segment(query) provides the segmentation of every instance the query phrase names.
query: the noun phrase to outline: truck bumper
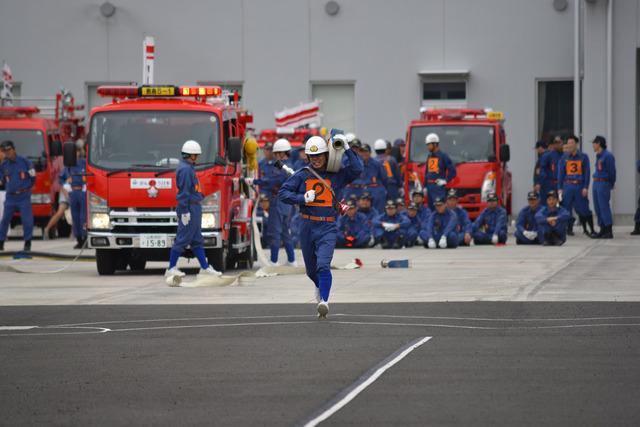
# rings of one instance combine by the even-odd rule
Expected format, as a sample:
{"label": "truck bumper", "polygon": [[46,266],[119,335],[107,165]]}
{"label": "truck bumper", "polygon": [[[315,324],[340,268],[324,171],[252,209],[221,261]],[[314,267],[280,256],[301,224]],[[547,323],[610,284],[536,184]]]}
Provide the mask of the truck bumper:
{"label": "truck bumper", "polygon": [[[154,236],[161,236],[166,237],[166,246],[143,246],[141,242],[145,235],[139,234],[119,233],[92,231],[88,231],[88,247],[95,249],[164,249],[170,249],[175,239],[175,234],[154,234]],[[202,233],[204,240],[204,248],[208,249],[215,248],[222,248],[223,244],[221,231],[203,231]]]}

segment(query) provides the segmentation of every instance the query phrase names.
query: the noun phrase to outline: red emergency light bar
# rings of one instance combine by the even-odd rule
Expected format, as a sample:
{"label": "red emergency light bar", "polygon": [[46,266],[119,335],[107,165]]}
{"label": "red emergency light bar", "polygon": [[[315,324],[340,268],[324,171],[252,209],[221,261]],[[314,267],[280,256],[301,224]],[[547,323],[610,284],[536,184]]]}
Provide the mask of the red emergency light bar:
{"label": "red emergency light bar", "polygon": [[100,86],[97,90],[98,95],[105,97],[124,98],[159,98],[189,96],[201,98],[212,97],[217,97],[221,95],[222,91],[220,87],[216,86],[182,86],[180,87],[168,85],[147,85],[143,86]]}
{"label": "red emergency light bar", "polygon": [[435,109],[433,110],[427,110],[422,112],[422,118],[426,120],[431,120],[433,121],[442,120],[487,119],[488,120],[500,121],[504,120],[504,115],[502,112],[479,109]]}
{"label": "red emergency light bar", "polygon": [[23,115],[28,116],[39,113],[40,109],[34,106],[30,106],[26,107],[0,107],[0,116],[16,116]]}

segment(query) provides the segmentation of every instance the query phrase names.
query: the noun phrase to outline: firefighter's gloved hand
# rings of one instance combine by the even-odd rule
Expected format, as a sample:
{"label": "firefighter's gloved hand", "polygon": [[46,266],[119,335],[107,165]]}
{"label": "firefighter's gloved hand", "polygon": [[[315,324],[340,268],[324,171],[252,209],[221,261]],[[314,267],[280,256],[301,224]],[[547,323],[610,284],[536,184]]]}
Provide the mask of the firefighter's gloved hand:
{"label": "firefighter's gloved hand", "polygon": [[310,203],[314,201],[316,196],[316,194],[315,190],[308,190],[304,195],[305,204],[306,203]]}
{"label": "firefighter's gloved hand", "polygon": [[294,170],[290,167],[283,163],[282,168],[287,174],[287,175],[291,176],[295,174],[295,170]]}
{"label": "firefighter's gloved hand", "polygon": [[499,241],[498,235],[497,234],[493,234],[491,240],[492,244],[497,244]]}
{"label": "firefighter's gloved hand", "polygon": [[243,178],[243,181],[248,185],[252,185],[254,180],[254,179],[250,177],[247,177]]}
{"label": "firefighter's gloved hand", "polygon": [[441,248],[447,248],[447,241],[445,236],[444,235],[440,238],[438,246]]}
{"label": "firefighter's gloved hand", "polygon": [[533,240],[537,238],[538,234],[536,231],[524,231],[524,233],[523,233],[528,239]]}
{"label": "firefighter's gloved hand", "polygon": [[419,245],[423,245],[424,243],[424,241],[419,237],[417,237],[416,242]]}
{"label": "firefighter's gloved hand", "polygon": [[428,242],[428,248],[431,249],[435,249],[436,247],[436,243],[434,239],[432,238],[430,238]]}
{"label": "firefighter's gloved hand", "polygon": [[70,183],[66,182],[63,186],[63,187],[66,191],[70,193],[72,191],[72,187]]}
{"label": "firefighter's gloved hand", "polygon": [[560,190],[558,192],[558,198],[559,202],[562,202],[563,200],[563,192],[564,191]]}
{"label": "firefighter's gloved hand", "polygon": [[437,179],[436,182],[437,185],[440,186],[445,186],[447,183],[448,182],[444,179]]}
{"label": "firefighter's gloved hand", "polygon": [[183,225],[186,226],[189,224],[191,216],[189,212],[185,213],[180,215],[182,216],[180,218]]}

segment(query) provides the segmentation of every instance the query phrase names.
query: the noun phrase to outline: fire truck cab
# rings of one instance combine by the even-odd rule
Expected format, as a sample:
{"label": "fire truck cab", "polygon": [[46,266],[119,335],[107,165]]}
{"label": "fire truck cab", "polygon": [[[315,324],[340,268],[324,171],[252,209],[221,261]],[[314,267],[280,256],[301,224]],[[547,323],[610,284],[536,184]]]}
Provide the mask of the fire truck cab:
{"label": "fire truck cab", "polygon": [[[97,270],[100,275],[109,275],[120,269],[143,270],[147,261],[166,261],[177,231],[175,170],[181,159],[181,145],[188,140],[196,140],[204,150],[195,167],[204,199],[202,203],[202,229],[207,257],[216,270],[223,271],[242,262],[250,267],[253,261],[252,238],[250,223],[251,201],[242,194],[240,179],[243,167],[242,145],[246,124],[252,122],[252,116],[239,106],[239,95],[224,92],[217,86],[186,86],[144,85],[139,86],[105,86],[98,88],[98,95],[113,98],[112,102],[92,109],[87,140],[87,223],[89,247],[96,249]],[[65,164],[72,164],[74,159],[65,145]],[[189,249],[183,256],[193,256]]]}
{"label": "fire truck cab", "polygon": [[486,200],[488,193],[497,192],[500,204],[511,214],[512,177],[506,163],[510,160],[510,151],[503,125],[505,115],[501,112],[478,109],[441,109],[421,111],[423,117],[410,123],[407,132],[405,187],[405,194],[409,197],[414,188],[422,188],[425,176],[425,165],[428,154],[425,138],[430,133],[436,133],[439,137],[441,150],[449,155],[456,167],[457,177],[446,185],[457,190],[460,205],[468,211],[470,218],[476,218],[487,205]]}
{"label": "fire truck cab", "polygon": [[[70,92],[62,91],[53,98],[35,98],[33,99],[48,102],[55,100],[55,108],[55,113],[46,115],[38,106],[8,106],[0,107],[0,141],[9,140],[14,142],[18,154],[32,161],[36,174],[36,180],[32,190],[31,200],[35,226],[44,228],[57,209],[58,200],[57,196],[60,190],[59,176],[63,168],[62,153],[62,143],[84,137],[84,129],[81,118],[74,113],[84,107],[76,104]],[[67,237],[71,231],[69,225],[62,220],[58,222],[58,236]],[[16,225],[21,220],[16,212],[11,225]]]}

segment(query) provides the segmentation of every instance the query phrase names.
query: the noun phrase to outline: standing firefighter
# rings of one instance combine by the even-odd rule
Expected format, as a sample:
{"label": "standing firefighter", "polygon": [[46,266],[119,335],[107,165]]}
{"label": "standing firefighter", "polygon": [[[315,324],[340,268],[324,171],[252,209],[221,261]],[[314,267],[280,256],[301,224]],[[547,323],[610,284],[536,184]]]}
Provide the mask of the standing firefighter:
{"label": "standing firefighter", "polygon": [[78,159],[75,166],[64,168],[63,172],[60,177],[60,180],[63,185],[62,191],[71,208],[73,232],[77,242],[73,249],[82,249],[86,240],[86,217],[87,213],[86,202],[86,186],[85,182],[86,166],[86,162],[82,154],[83,150],[81,145],[77,143],[76,149]]}
{"label": "standing firefighter", "polygon": [[222,275],[208,263],[203,246],[203,237],[201,231],[201,222],[202,212],[201,203],[203,199],[203,195],[200,190],[200,185],[196,175],[194,166],[198,157],[202,152],[200,145],[195,140],[188,140],[182,145],[182,158],[176,170],[177,200],[176,213],[178,217],[178,227],[175,240],[170,252],[169,268],[165,273],[165,277],[182,277],[186,274],[176,267],[179,258],[188,246],[198,260],[201,268],[201,273],[217,276]]}
{"label": "standing firefighter", "polygon": [[593,141],[593,148],[596,153],[596,167],[593,176],[593,201],[600,228],[599,232],[592,237],[597,238],[613,238],[612,229],[613,220],[610,206],[611,190],[614,188],[616,180],[616,169],[614,156],[607,149],[606,139],[602,136],[596,136]]}
{"label": "standing firefighter", "polygon": [[336,244],[337,234],[336,218],[340,206],[334,195],[340,193],[345,185],[356,179],[364,169],[360,157],[352,151],[343,135],[336,135],[334,139],[342,141],[345,147],[345,157],[341,169],[335,173],[326,171],[329,148],[325,140],[317,136],[310,138],[305,145],[305,152],[310,160],[310,166],[299,170],[282,185],[279,192],[279,199],[286,203],[300,206],[301,221],[300,232],[300,242],[307,275],[313,282],[316,288],[317,310],[320,318],[325,318],[329,310],[328,302],[332,281],[330,266]]}
{"label": "standing firefighter", "polygon": [[6,193],[6,198],[4,204],[4,209],[0,225],[0,250],[4,250],[4,242],[6,239],[11,220],[15,211],[20,212],[24,233],[24,250],[30,252],[33,229],[33,215],[31,203],[31,190],[35,182],[36,172],[31,162],[25,158],[17,155],[13,142],[8,140],[0,143],[0,149],[3,152],[5,159],[0,165],[0,179],[4,182]]}
{"label": "standing firefighter", "polygon": [[440,198],[444,200],[446,196],[446,187],[447,183],[456,177],[456,168],[448,155],[440,150],[439,145],[440,140],[436,133],[431,133],[426,136],[425,140],[429,153],[427,160],[425,179],[425,187],[427,188],[428,206],[433,212],[435,199]]}

